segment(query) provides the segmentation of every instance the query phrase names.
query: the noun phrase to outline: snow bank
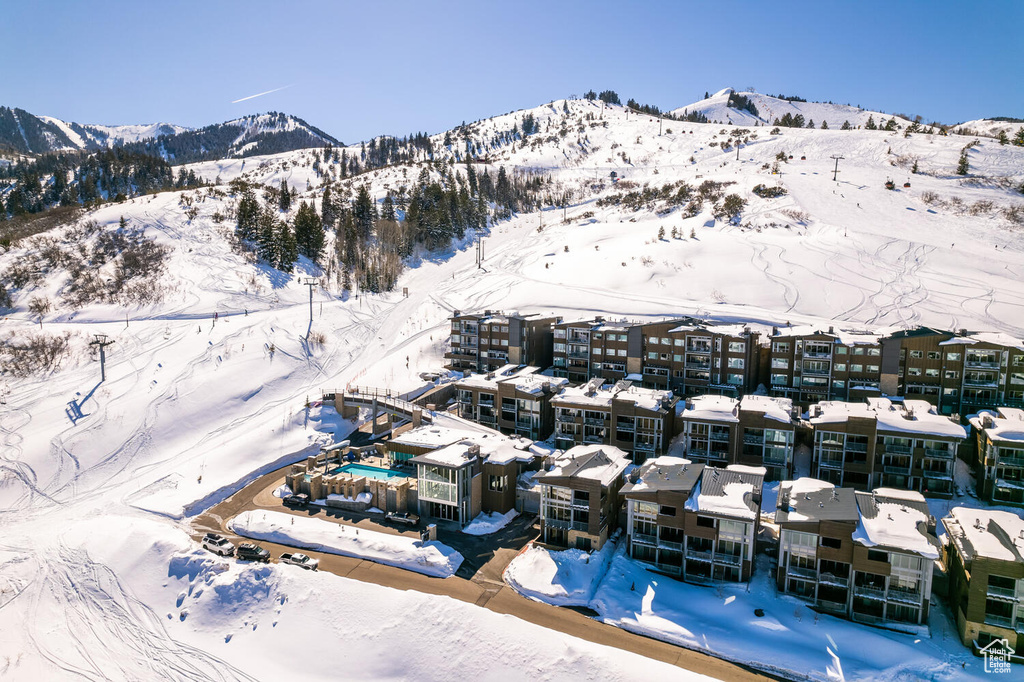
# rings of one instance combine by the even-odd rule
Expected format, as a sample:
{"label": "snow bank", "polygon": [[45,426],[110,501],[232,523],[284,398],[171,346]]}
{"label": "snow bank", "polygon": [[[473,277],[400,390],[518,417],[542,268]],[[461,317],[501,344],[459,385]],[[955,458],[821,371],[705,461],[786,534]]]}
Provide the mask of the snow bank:
{"label": "snow bank", "polygon": [[606,572],[617,545],[610,539],[600,551],[592,554],[578,549],[569,549],[561,551],[551,551],[532,544],[509,564],[503,576],[506,583],[519,593],[534,600],[561,606],[585,606],[590,602],[598,585]]}
{"label": "snow bank", "polygon": [[518,515],[518,511],[511,510],[502,515],[496,512],[490,513],[481,513],[462,530],[462,532],[471,535],[486,535],[494,533],[502,529]]}
{"label": "snow bank", "polygon": [[438,542],[423,543],[410,537],[386,534],[342,525],[315,518],[301,517],[280,512],[259,510],[243,512],[229,522],[229,527],[240,536],[339,555],[356,557],[437,577],[449,577],[457,571],[463,560],[462,555],[450,547]]}

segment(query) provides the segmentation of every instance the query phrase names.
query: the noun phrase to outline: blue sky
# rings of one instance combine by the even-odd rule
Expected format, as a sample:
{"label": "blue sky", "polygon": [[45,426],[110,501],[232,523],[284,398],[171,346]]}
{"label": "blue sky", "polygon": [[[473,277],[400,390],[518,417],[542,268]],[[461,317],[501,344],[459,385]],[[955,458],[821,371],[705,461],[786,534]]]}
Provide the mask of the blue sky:
{"label": "blue sky", "polygon": [[[383,133],[436,132],[470,121],[596,89],[614,88],[621,96],[671,109],[700,99],[706,91],[753,86],[760,92],[790,94],[952,122],[997,115],[1024,117],[1024,89],[1019,78],[1024,60],[1024,1],[980,2],[732,2],[478,1],[271,2],[35,2],[5,3],[0,24],[0,55],[7,66],[0,77],[0,104],[85,123],[121,124],[166,121],[195,127],[270,109],[294,113],[348,143]],[[233,104],[235,100],[277,88],[277,92]]]}

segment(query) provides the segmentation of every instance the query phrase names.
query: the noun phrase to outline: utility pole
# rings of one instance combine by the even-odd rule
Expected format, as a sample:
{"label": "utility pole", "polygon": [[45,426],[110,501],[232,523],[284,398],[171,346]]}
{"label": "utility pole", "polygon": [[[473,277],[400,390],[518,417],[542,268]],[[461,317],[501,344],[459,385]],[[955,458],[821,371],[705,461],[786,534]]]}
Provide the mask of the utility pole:
{"label": "utility pole", "polygon": [[97,333],[94,341],[90,342],[90,345],[98,345],[101,365],[101,383],[105,382],[105,347],[114,343],[113,339],[109,341],[107,335],[103,334]]}
{"label": "utility pole", "polygon": [[[302,284],[309,287],[309,309],[310,331],[313,319],[313,288],[319,284],[319,279],[311,277],[307,277],[303,279]],[[307,336],[308,338],[308,331]]]}
{"label": "utility pole", "polygon": [[845,158],[841,155],[833,155],[829,158],[835,159],[835,166],[833,179],[835,182],[837,178],[838,168],[838,161]]}

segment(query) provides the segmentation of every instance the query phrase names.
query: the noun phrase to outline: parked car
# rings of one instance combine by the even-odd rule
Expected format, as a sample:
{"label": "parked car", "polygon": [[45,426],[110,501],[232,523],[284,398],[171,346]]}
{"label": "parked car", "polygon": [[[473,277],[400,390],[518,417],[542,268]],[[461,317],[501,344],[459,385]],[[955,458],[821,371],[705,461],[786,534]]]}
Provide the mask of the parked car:
{"label": "parked car", "polygon": [[304,554],[300,553],[283,553],[279,559],[280,563],[289,564],[299,566],[305,569],[313,570],[317,570],[319,561]]}
{"label": "parked car", "polygon": [[309,496],[303,493],[286,496],[283,500],[283,504],[290,507],[301,508],[306,507],[309,503]]}
{"label": "parked car", "polygon": [[236,558],[244,560],[248,560],[266,563],[270,562],[271,556],[269,551],[253,543],[245,542],[239,544],[236,550]]}
{"label": "parked car", "polygon": [[409,525],[410,526],[417,526],[420,520],[418,515],[407,512],[397,512],[393,511],[386,514],[386,520],[396,523]]}
{"label": "parked car", "polygon": [[234,545],[222,536],[214,533],[207,533],[202,540],[202,546],[206,549],[216,554],[223,556],[231,556],[235,551]]}

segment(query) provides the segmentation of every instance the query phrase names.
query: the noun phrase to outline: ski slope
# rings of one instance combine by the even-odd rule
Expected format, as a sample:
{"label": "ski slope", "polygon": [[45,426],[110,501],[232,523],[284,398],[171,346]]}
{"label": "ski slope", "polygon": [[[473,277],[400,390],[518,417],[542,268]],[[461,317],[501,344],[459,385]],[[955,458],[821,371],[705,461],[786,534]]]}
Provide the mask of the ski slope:
{"label": "ski slope", "polygon": [[[451,311],[494,309],[647,320],[683,315],[766,324],[840,322],[841,327],[903,327],[918,324],[1024,334],[1024,264],[1018,230],[998,209],[1023,202],[1009,187],[1024,180],[1024,150],[984,140],[969,152],[973,178],[952,174],[966,138],[832,130],[783,130],[722,152],[730,126],[664,122],[600,103],[561,101],[471,124],[471,138],[486,148],[492,172],[499,166],[549,175],[553,188],[573,192],[572,205],[493,224],[483,235],[485,260],[478,269],[469,237],[445,252],[415,256],[392,294],[347,296],[332,281],[314,291],[312,331],[324,333],[324,344],[310,343],[308,291],[299,278],[321,271],[305,261],[289,276],[234,254],[213,214],[229,209],[232,198],[191,192],[199,215],[188,221],[175,191],[96,209],[88,216],[111,230],[122,216],[170,249],[163,301],[142,306],[90,305],[77,310],[58,308],[43,317],[42,333],[71,333],[73,352],[53,374],[23,378],[0,375],[0,641],[5,642],[0,668],[13,679],[74,677],[270,678],[301,648],[319,652],[306,662],[312,675],[352,663],[355,677],[444,678],[445,666],[462,664],[469,675],[488,676],[480,661],[510,666],[496,672],[515,680],[518,660],[536,661],[523,677],[642,679],[681,672],[436,597],[396,592],[331,576],[313,576],[282,567],[223,567],[185,538],[188,519],[259,475],[345,436],[354,426],[315,404],[321,392],[355,382],[404,390],[420,386],[418,374],[442,366]],[[610,181],[612,170],[631,184],[724,181],[750,202],[736,225],[713,219],[708,208],[693,217],[595,204],[623,187]],[[315,201],[320,181],[309,151],[192,165],[204,177],[288,184]],[[59,296],[67,281],[53,272],[43,290],[18,291],[15,311],[0,321],[0,338],[23,337],[40,330],[25,308],[34,295]],[[418,167],[375,170],[346,184],[368,183],[375,198],[418,175]],[[542,132],[512,146],[488,141],[534,113]],[[87,344],[97,332],[111,338],[103,384]],[[786,196],[766,201],[749,192],[758,183],[785,187]],[[26,256],[27,244],[0,255],[0,269]],[[770,173],[780,151],[795,156]],[[832,181],[833,155],[841,155],[838,182]],[[353,647],[332,647],[343,636],[357,639]],[[910,175],[908,159],[917,159],[922,174]],[[971,216],[977,202],[993,205]],[[899,189],[881,187],[892,176]]]}

